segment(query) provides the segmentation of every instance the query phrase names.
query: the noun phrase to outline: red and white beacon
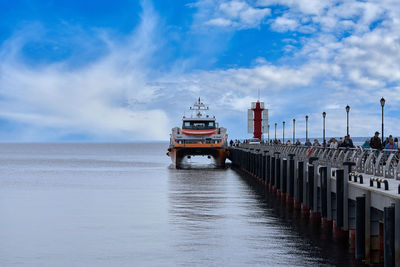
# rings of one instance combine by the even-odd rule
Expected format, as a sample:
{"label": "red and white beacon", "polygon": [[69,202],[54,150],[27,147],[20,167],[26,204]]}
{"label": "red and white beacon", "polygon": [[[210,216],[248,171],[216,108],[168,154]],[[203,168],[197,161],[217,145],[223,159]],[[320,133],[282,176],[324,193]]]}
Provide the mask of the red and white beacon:
{"label": "red and white beacon", "polygon": [[262,140],[262,135],[268,131],[268,109],[264,109],[264,102],[260,102],[258,99],[257,102],[252,102],[251,105],[251,109],[248,109],[248,133],[253,133],[253,138],[258,138],[256,139]]}

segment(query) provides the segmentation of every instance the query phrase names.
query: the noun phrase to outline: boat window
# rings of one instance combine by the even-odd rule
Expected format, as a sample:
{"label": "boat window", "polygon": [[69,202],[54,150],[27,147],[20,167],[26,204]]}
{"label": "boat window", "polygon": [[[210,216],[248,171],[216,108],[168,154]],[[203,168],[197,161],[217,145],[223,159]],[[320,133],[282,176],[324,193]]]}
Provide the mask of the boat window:
{"label": "boat window", "polygon": [[213,121],[185,121],[184,120],[182,129],[198,129],[196,130],[203,129],[215,129],[215,122]]}

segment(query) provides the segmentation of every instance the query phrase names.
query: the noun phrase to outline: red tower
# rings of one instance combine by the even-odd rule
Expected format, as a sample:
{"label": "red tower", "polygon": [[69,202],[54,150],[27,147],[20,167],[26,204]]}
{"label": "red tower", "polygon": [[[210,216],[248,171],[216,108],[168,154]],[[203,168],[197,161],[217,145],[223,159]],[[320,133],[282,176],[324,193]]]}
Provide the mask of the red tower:
{"label": "red tower", "polygon": [[266,132],[268,125],[268,109],[264,109],[264,102],[256,101],[258,102],[252,102],[251,107],[251,109],[248,109],[248,133],[253,133],[253,138],[256,138],[260,140],[262,139],[262,134]]}

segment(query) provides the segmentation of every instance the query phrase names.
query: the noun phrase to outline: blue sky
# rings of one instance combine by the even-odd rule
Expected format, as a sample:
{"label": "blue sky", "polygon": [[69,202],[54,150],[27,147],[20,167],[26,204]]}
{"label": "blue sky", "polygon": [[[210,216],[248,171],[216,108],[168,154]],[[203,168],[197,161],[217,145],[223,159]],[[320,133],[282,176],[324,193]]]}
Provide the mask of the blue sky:
{"label": "blue sky", "polygon": [[[400,2],[393,0],[372,1],[284,0],[210,0],[174,1],[170,0],[116,1],[46,1],[0,1],[0,138],[4,141],[102,141],[167,140],[171,128],[179,124],[184,111],[200,96],[207,102],[221,124],[227,128],[232,139],[250,137],[247,133],[246,110],[257,97],[257,90],[261,89],[261,97],[270,111],[270,124],[288,122],[295,118],[299,136],[304,136],[304,116],[310,115],[310,131],[312,136],[322,136],[322,112],[327,111],[327,136],[342,136],[345,132],[345,106],[350,104],[350,133],[354,136],[370,136],[381,127],[379,99],[383,96],[388,100],[385,109],[385,133],[400,135],[399,107],[400,93],[400,12]],[[291,132],[291,123],[287,123],[287,130]]]}

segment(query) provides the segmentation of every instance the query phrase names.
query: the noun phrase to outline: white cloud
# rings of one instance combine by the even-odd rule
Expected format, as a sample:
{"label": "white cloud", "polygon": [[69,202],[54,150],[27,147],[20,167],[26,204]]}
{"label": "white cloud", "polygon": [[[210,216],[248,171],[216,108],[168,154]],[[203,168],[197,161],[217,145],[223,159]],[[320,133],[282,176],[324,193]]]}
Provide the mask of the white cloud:
{"label": "white cloud", "polygon": [[242,0],[230,0],[226,1],[221,1],[216,6],[213,2],[211,5],[208,1],[199,6],[205,11],[200,11],[206,13],[205,17],[207,18],[204,24],[209,25],[223,27],[232,27],[238,29],[245,29],[257,27],[263,22],[265,18],[271,14],[271,10],[268,8],[260,8],[254,7],[250,5],[246,1]]}
{"label": "white cloud", "polygon": [[232,21],[227,19],[221,18],[214,18],[216,19],[212,19],[206,22],[207,25],[217,26],[222,27],[226,27],[232,25]]}
{"label": "white cloud", "polygon": [[[63,134],[80,133],[104,140],[166,139],[168,135],[169,124],[166,112],[156,107],[147,106],[143,108],[128,105],[132,103],[139,103],[148,102],[155,98],[156,92],[146,84],[151,78],[151,70],[147,64],[156,48],[156,28],[157,18],[150,6],[145,6],[141,24],[134,32],[126,44],[122,45],[107,39],[110,53],[90,64],[70,70],[67,62],[39,66],[25,65],[20,55],[20,49],[35,31],[35,27],[31,28],[28,35],[24,35],[25,31],[19,32],[1,47],[0,78],[1,118],[28,125],[32,128],[37,128],[39,133],[45,129],[56,129]],[[22,131],[20,139],[24,139]],[[35,136],[39,139],[47,137]]]}
{"label": "white cloud", "polygon": [[[0,81],[1,117],[39,128],[46,127],[61,129],[61,133],[79,132],[105,139],[168,139],[169,128],[177,124],[184,108],[201,95],[216,113],[219,120],[236,134],[246,128],[245,115],[249,104],[256,99],[257,89],[261,89],[262,98],[270,109],[271,123],[297,118],[300,128],[305,114],[310,114],[311,135],[319,136],[321,132],[321,111],[327,111],[328,135],[342,135],[345,131],[345,118],[344,105],[352,105],[351,115],[352,135],[368,135],[377,129],[379,123],[379,98],[385,96],[392,113],[387,113],[387,132],[400,132],[400,124],[396,118],[399,110],[394,103],[400,100],[400,14],[395,12],[400,5],[395,1],[346,1],[342,2],[324,1],[265,0],[257,3],[242,1],[207,1],[198,4],[199,9],[198,20],[211,26],[228,27],[238,30],[257,27],[270,15],[270,8],[276,4],[287,6],[288,10],[268,22],[275,31],[286,31],[284,48],[291,54],[274,64],[262,58],[254,58],[254,66],[220,69],[187,71],[184,67],[175,67],[162,72],[153,70],[151,63],[161,49],[160,31],[156,15],[147,7],[142,17],[142,23],[125,42],[117,42],[103,34],[110,53],[91,64],[71,70],[65,63],[52,64],[39,67],[26,66],[19,58],[19,50],[26,39],[32,38],[31,34],[17,34],[0,49]],[[308,32],[309,36],[298,38],[296,32]]]}
{"label": "white cloud", "polygon": [[292,19],[288,18],[285,16],[281,16],[274,20],[274,21],[271,26],[272,29],[279,32],[293,31],[294,30],[300,25],[297,20]]}
{"label": "white cloud", "polygon": [[323,14],[324,10],[337,1],[323,0],[258,0],[257,3],[258,6],[270,6],[280,4],[278,5],[283,5],[288,6],[292,9],[300,12],[306,15],[319,15]]}
{"label": "white cloud", "polygon": [[[242,107],[247,95],[258,88],[262,88],[268,97],[266,102],[271,103],[273,119],[280,120],[302,113],[301,117],[316,110],[316,120],[320,120],[320,112],[328,108],[332,135],[342,135],[345,129],[343,125],[344,106],[348,104],[352,106],[353,135],[368,135],[375,130],[379,124],[379,109],[374,110],[375,105],[379,108],[379,98],[384,95],[391,104],[391,112],[386,113],[388,132],[400,132],[399,124],[395,124],[399,110],[394,103],[399,100],[400,66],[400,13],[395,11],[400,9],[400,1],[358,1],[354,0],[346,1],[274,0],[260,0],[252,7],[257,8],[273,8],[280,4],[287,7],[282,14],[268,20],[273,31],[292,33],[295,37],[297,32],[308,33],[308,37],[296,38],[302,43],[300,48],[287,45],[280,48],[290,53],[290,58],[286,57],[277,66],[264,62],[251,68],[240,68],[208,73],[217,88],[230,88],[230,93],[225,95],[232,98],[235,106]],[[316,125],[313,134],[319,135],[321,126]],[[232,17],[237,14],[238,6],[229,13]],[[231,94],[241,96],[234,98]]]}

